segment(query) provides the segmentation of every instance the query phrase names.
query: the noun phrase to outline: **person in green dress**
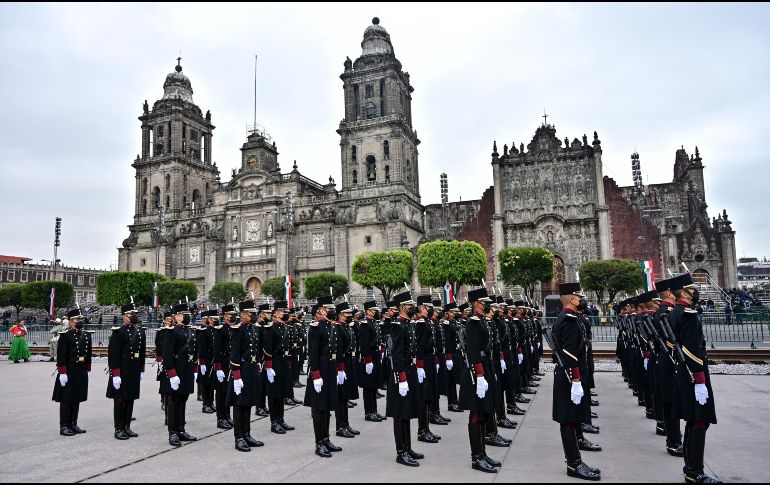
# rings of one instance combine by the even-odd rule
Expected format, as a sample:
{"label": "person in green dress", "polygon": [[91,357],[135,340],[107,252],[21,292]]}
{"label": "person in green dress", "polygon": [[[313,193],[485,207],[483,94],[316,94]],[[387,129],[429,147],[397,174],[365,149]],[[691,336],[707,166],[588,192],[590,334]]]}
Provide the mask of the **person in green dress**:
{"label": "person in green dress", "polygon": [[18,322],[18,324],[11,328],[11,332],[13,339],[9,356],[9,360],[13,360],[17,364],[21,358],[26,362],[29,362],[30,353],[28,345],[26,341],[26,335],[28,334],[28,330],[23,319]]}

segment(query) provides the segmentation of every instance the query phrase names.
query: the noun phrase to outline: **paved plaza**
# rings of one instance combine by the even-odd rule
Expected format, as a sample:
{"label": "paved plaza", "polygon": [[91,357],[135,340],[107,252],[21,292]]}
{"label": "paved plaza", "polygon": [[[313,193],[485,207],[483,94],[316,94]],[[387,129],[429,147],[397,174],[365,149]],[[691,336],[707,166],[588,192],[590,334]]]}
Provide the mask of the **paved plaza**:
{"label": "paved plaza", "polygon": [[[416,441],[416,419],[412,425],[414,449],[427,455],[417,470],[396,464],[391,421],[376,423],[363,421],[362,403],[350,410],[351,426],[362,432],[356,439],[331,438],[345,450],[328,460],[315,456],[309,408],[298,406],[286,410],[286,421],[298,429],[281,436],[269,432],[269,420],[253,417],[252,434],[266,445],[243,454],[233,450],[233,433],[216,429],[214,415],[204,415],[193,395],[187,410],[187,430],[200,439],[176,449],[168,445],[153,369],[148,366],[147,378],[142,383],[142,398],[136,403],[132,427],[141,437],[122,442],[113,439],[112,402],[104,397],[107,380],[104,361],[94,363],[89,400],[81,406],[79,425],[89,432],[71,438],[58,435],[58,405],[50,400],[54,378],[54,364],[39,362],[16,365],[0,360],[0,408],[0,482],[150,482],[154,481],[235,482],[405,482],[428,480],[442,482],[581,482],[566,476],[558,426],[551,419],[552,374],[546,374],[531,404],[521,406],[530,410],[516,431],[504,430],[501,434],[514,440],[511,448],[486,448],[490,456],[504,463],[497,476],[471,470],[467,432],[467,413],[449,413],[443,398],[444,415],[454,420],[447,426],[432,426],[432,430],[444,438],[439,444],[427,444]],[[604,482],[682,482],[682,460],[667,455],[664,448],[664,439],[654,434],[654,421],[646,419],[618,372],[602,372],[595,374],[600,405],[595,408],[602,434],[586,436],[605,447],[600,453],[582,452],[587,463],[601,469]],[[770,438],[770,376],[741,376],[713,375],[719,424],[709,429],[705,456],[708,473],[725,481],[770,482],[770,471],[764,464]],[[385,399],[378,400],[379,411],[384,414]]]}

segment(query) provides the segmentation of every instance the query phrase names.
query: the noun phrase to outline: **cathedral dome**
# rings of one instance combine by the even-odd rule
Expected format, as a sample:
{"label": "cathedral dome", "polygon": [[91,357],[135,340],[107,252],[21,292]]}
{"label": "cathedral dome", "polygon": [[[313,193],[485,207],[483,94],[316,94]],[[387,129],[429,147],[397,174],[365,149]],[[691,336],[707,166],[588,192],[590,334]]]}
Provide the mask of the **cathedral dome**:
{"label": "cathedral dome", "polygon": [[372,25],[365,30],[363,40],[361,44],[362,50],[362,56],[381,54],[387,54],[394,55],[393,47],[390,40],[390,36],[385,29],[385,28],[379,25],[379,18],[374,17],[372,21]]}
{"label": "cathedral dome", "polygon": [[174,72],[167,75],[163,86],[164,90],[164,94],[162,99],[180,99],[194,104],[192,97],[193,91],[189,78],[182,73],[181,58],[180,58]]}

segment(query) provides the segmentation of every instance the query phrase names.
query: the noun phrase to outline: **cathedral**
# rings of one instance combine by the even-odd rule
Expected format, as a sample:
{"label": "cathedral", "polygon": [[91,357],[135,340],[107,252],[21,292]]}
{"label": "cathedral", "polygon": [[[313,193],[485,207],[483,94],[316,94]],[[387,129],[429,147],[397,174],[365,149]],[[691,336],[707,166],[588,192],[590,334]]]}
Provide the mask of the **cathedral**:
{"label": "cathedral", "polygon": [[195,282],[202,296],[218,281],[241,282],[258,296],[264,279],[290,274],[302,290],[306,276],[327,270],[349,276],[355,256],[365,252],[399,249],[415,250],[423,242],[445,238],[475,240],[485,247],[488,257],[488,281],[497,281],[497,254],[503,247],[542,246],[555,252],[554,280],[542,284],[542,295],[554,292],[559,282],[574,281],[580,264],[590,260],[615,258],[652,259],[658,278],[686,263],[695,274],[726,287],[738,286],[735,235],[725,211],[709,221],[706,205],[702,161],[698,149],[689,158],[684,148],[676,152],[672,181],[643,187],[618,187],[614,180],[603,175],[601,142],[598,136],[559,140],[555,126],[546,122],[537,128],[530,143],[503,145],[501,154],[494,142],[491,163],[493,185],[477,200],[422,206],[419,189],[418,137],[411,118],[412,85],[396,56],[389,35],[376,18],[364,32],[361,55],[353,62],[347,57],[343,65],[344,117],[339,126],[341,181],[318,182],[301,175],[295,162],[291,171],[281,172],[276,142],[264,131],[255,126],[241,148],[241,165],[225,183],[212,157],[212,115],[194,104],[192,82],[182,71],[181,60],[164,81],[162,98],[150,105],[145,101],[141,117],[141,152],[132,164],[136,171],[135,216],[119,252],[119,270],[148,271]]}

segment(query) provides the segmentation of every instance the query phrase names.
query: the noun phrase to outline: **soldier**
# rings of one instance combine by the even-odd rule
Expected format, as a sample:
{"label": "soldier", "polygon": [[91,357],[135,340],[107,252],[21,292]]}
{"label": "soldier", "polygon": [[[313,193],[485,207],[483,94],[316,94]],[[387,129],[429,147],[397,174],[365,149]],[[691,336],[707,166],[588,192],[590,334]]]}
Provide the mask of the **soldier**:
{"label": "soldier", "polygon": [[581,299],[585,298],[578,283],[564,283],[559,285],[559,292],[563,308],[552,328],[552,333],[557,361],[554,371],[553,408],[552,419],[560,424],[561,438],[566,459],[568,476],[589,480],[597,481],[601,479],[600,470],[588,466],[581,459],[576,430],[582,421],[581,401],[586,398],[581,381],[581,360],[585,352],[582,325],[578,319],[577,314]]}
{"label": "soldier", "polygon": [[264,375],[263,382],[265,393],[268,398],[271,426],[271,432],[278,434],[283,434],[296,428],[287,424],[284,419],[284,400],[289,396],[292,385],[290,366],[290,350],[288,345],[289,331],[284,318],[287,314],[287,301],[275,301],[271,321],[270,317],[270,309],[269,304],[260,306],[260,314],[265,316],[262,326],[262,345],[264,364]]}
{"label": "soldier", "polygon": [[416,355],[416,371],[418,383],[418,393],[420,397],[420,413],[418,419],[418,440],[427,443],[438,443],[441,437],[432,433],[429,427],[429,416],[430,405],[437,397],[436,380],[437,374],[435,366],[435,329],[430,321],[434,310],[431,295],[420,295],[417,300],[417,313],[414,318],[414,326],[417,340]]}
{"label": "soldier", "polygon": [[67,312],[70,328],[59,333],[56,362],[58,373],[53,392],[52,400],[59,403],[60,419],[60,435],[70,436],[87,432],[77,425],[80,403],[86,401],[88,396],[88,373],[91,369],[92,357],[92,341],[90,332],[82,330],[85,318],[79,308]]}
{"label": "soldier", "polygon": [[169,333],[168,330],[173,330],[173,313],[169,311],[164,313],[162,324],[156,331],[155,340],[155,358],[157,365],[156,380],[159,384],[159,389],[158,393],[161,401],[161,410],[164,411],[164,425],[167,425],[167,398],[168,394],[163,390],[168,388],[168,381],[164,385],[163,381],[168,379],[163,369],[163,342],[165,338]]}
{"label": "soldier", "polygon": [[510,367],[508,371],[509,386],[505,393],[505,398],[507,403],[506,410],[508,414],[519,415],[523,415],[527,412],[517,406],[517,400],[520,396],[521,386],[521,373],[520,366],[523,361],[523,348],[519,343],[521,338],[519,332],[519,316],[521,313],[519,306],[523,305],[523,302],[510,299],[505,301],[508,305],[506,322],[510,341],[509,357],[505,361],[510,363]]}
{"label": "soldier", "polygon": [[[485,444],[498,447],[509,447],[513,441],[499,435],[495,409],[498,404],[498,395],[500,392],[498,369],[495,365],[495,360],[499,366],[499,361],[500,347],[496,324],[494,322],[495,314],[498,306],[495,300],[490,300],[490,304],[482,307],[484,311],[484,317],[481,321],[486,328],[488,335],[489,349],[486,354],[490,360],[493,374],[490,374],[490,380],[492,381],[491,390],[487,393],[493,401],[493,412],[483,414],[486,421],[484,427],[485,434],[484,439]],[[480,303],[475,306],[483,305]]]}
{"label": "soldier", "polygon": [[391,323],[388,334],[387,345],[388,356],[391,371],[387,377],[386,417],[393,417],[395,443],[397,451],[396,463],[414,467],[420,466],[418,460],[423,459],[424,455],[411,449],[411,442],[410,419],[420,416],[420,398],[417,373],[416,360],[418,342],[414,327],[410,320],[414,312],[416,303],[412,298],[410,292],[406,291],[395,296],[393,302],[399,307],[399,314]]}
{"label": "soldier", "polygon": [[260,385],[259,362],[262,349],[261,335],[255,324],[257,311],[253,299],[239,303],[240,323],[230,327],[232,331],[230,346],[229,360],[231,371],[231,376],[229,380],[226,404],[233,407],[233,424],[235,443],[235,449],[242,452],[250,452],[251,447],[259,447],[265,444],[256,440],[250,435],[250,408],[258,402]]}
{"label": "soldier", "polygon": [[579,356],[579,366],[581,379],[581,383],[585,397],[581,401],[580,406],[582,419],[580,425],[576,427],[576,433],[579,449],[586,451],[601,451],[602,449],[600,445],[593,443],[584,437],[584,433],[599,434],[599,427],[592,424],[592,417],[590,391],[593,381],[593,373],[588,361],[591,335],[590,322],[586,316],[588,308],[586,299],[581,299],[577,309],[576,316],[580,323],[579,328],[584,347],[583,352]]}
{"label": "soldier", "polygon": [[375,300],[365,301],[363,306],[365,313],[365,317],[360,323],[358,338],[360,357],[357,368],[358,380],[363,391],[364,410],[366,421],[380,422],[386,419],[377,412],[377,390],[381,381],[382,366],[380,355],[381,329],[378,321],[379,317],[379,310]]}
{"label": "soldier", "polygon": [[512,362],[510,358],[511,338],[505,315],[507,311],[507,304],[502,296],[498,295],[495,303],[490,305],[493,309],[493,319],[491,323],[495,337],[493,343],[493,364],[497,378],[495,382],[495,409],[497,426],[508,429],[515,429],[518,423],[507,418],[504,396],[510,389],[511,385]]}
{"label": "soldier", "polygon": [[222,316],[222,324],[215,328],[214,334],[213,353],[213,362],[216,378],[213,383],[215,393],[217,420],[217,428],[227,430],[233,428],[233,421],[230,415],[230,407],[226,405],[227,392],[229,384],[230,366],[230,359],[232,328],[235,324],[234,318],[238,314],[233,304],[223,305],[221,310]]}
{"label": "soldier", "polygon": [[313,421],[316,450],[317,455],[326,458],[332,457],[332,452],[338,452],[343,450],[330,442],[329,431],[331,409],[336,409],[338,400],[337,389],[337,346],[338,328],[329,320],[329,312],[334,313],[335,307],[332,303],[332,296],[318,297],[318,303],[312,309],[314,319],[310,324],[308,335],[308,379],[304,401],[304,405],[311,408],[311,413]]}
{"label": "soldier", "polygon": [[446,340],[444,325],[442,324],[444,313],[440,299],[433,299],[433,313],[430,318],[430,322],[433,327],[433,332],[435,339],[435,355],[436,379],[436,389],[435,400],[431,403],[430,408],[429,422],[432,424],[442,425],[446,425],[452,420],[441,415],[440,410],[440,396],[448,394],[447,384],[445,348]]}
{"label": "soldier", "polygon": [[[354,438],[358,432],[350,428],[348,420],[348,400],[354,396],[354,387],[347,373],[349,369],[352,375],[356,370],[350,368],[352,351],[354,342],[351,338],[351,333],[348,326],[352,321],[352,310],[347,303],[342,303],[335,306],[335,319],[331,321],[335,329],[337,344],[337,374],[336,378],[337,386],[337,404],[335,408],[336,435],[345,438]],[[357,398],[357,386],[355,392]]]}
{"label": "soldier", "polygon": [[[266,387],[267,383],[266,374],[262,374],[263,353],[260,348],[260,354],[258,358],[259,363],[258,370],[259,378],[257,384],[257,399],[254,405],[256,409],[255,415],[261,417],[266,417],[270,416],[267,404],[267,396]],[[260,346],[262,342],[264,331],[263,325],[270,322],[272,311],[269,304],[263,304],[258,307],[256,307],[254,311],[258,312],[255,317],[252,315],[252,323],[259,336]]]}
{"label": "soldier", "polygon": [[216,412],[214,405],[214,390],[215,370],[212,364],[214,359],[214,334],[218,327],[219,317],[219,312],[216,310],[207,310],[201,313],[202,319],[202,326],[198,328],[197,348],[198,355],[199,373],[196,381],[201,389],[202,403],[202,412],[205,414],[212,414]]}
{"label": "soldier", "polygon": [[301,310],[298,306],[290,309],[286,320],[286,324],[288,335],[288,356],[287,360],[289,365],[290,378],[288,387],[289,395],[285,400],[285,404],[290,405],[302,405],[302,401],[295,398],[295,388],[304,387],[299,382],[299,359],[301,343],[301,324],[299,323]]}
{"label": "soldier", "polygon": [[[666,436],[666,448],[668,453],[673,456],[680,457],[684,456],[679,418],[674,415],[672,408],[675,385],[674,381],[675,373],[675,366],[673,354],[673,342],[665,338],[666,348],[660,350],[657,355],[655,370],[656,404],[659,404],[661,415],[656,427],[657,434]],[[676,302],[676,298],[671,290],[671,278],[656,283],[656,288],[662,300],[654,315],[653,322],[659,334],[666,337],[668,333],[663,330],[664,322],[669,325],[670,313]]]}
{"label": "soldier", "polygon": [[163,337],[163,365],[167,378],[162,383],[164,391],[167,395],[167,419],[169,435],[169,444],[173,446],[181,446],[181,441],[194,441],[198,439],[185,431],[185,418],[186,404],[190,396],[195,390],[195,375],[197,371],[196,358],[196,331],[189,326],[191,312],[189,305],[181,303],[173,307],[174,319],[174,327]]}
{"label": "soldier", "polygon": [[[386,344],[392,322],[398,316],[398,309],[395,301],[392,300],[387,302],[383,314],[383,318],[380,323],[381,332],[380,349],[380,355],[382,366],[379,389],[382,390],[387,390],[388,381],[388,377],[392,372],[390,365],[390,360],[387,356],[387,351]],[[382,395],[378,393],[378,398]]]}
{"label": "soldier", "polygon": [[490,421],[494,423],[494,409],[495,403],[494,386],[489,383],[487,378],[494,379],[494,369],[491,358],[492,345],[489,326],[486,321],[486,314],[491,311],[490,299],[485,288],[468,291],[468,299],[473,307],[473,315],[468,320],[460,339],[460,346],[464,350],[467,370],[462,374],[460,384],[460,403],[462,408],[469,411],[468,435],[470,443],[472,468],[488,473],[497,473],[496,468],[501,466],[501,462],[491,459],[486,453],[486,427]]}
{"label": "soldier", "polygon": [[683,446],[685,465],[683,469],[685,481],[693,483],[722,483],[704,473],[704,456],[706,432],[710,424],[717,424],[713,391],[711,386],[705,340],[701,323],[697,320],[697,311],[692,308],[698,304],[699,293],[689,272],[672,279],[670,287],[676,298],[676,304],[671,313],[670,319],[675,337],[684,357],[684,361],[678,363],[675,381],[674,407],[678,412],[678,417],[686,421]]}
{"label": "soldier", "polygon": [[139,322],[136,306],[132,302],[121,306],[122,320],[122,326],[113,327],[108,346],[108,365],[110,372],[106,393],[107,398],[113,399],[113,411],[115,432],[114,437],[120,441],[139,436],[130,429],[131,418],[133,413],[134,400],[138,399],[140,395],[140,384],[144,374],[146,351],[146,337],[143,330],[138,328]]}
{"label": "soldier", "polygon": [[445,372],[445,378],[446,394],[448,402],[448,409],[452,412],[463,412],[458,403],[457,386],[459,382],[459,377],[463,371],[463,358],[458,348],[458,330],[459,324],[458,319],[461,312],[455,303],[450,303],[444,306],[444,318],[441,323],[443,332],[444,346],[443,368]]}

